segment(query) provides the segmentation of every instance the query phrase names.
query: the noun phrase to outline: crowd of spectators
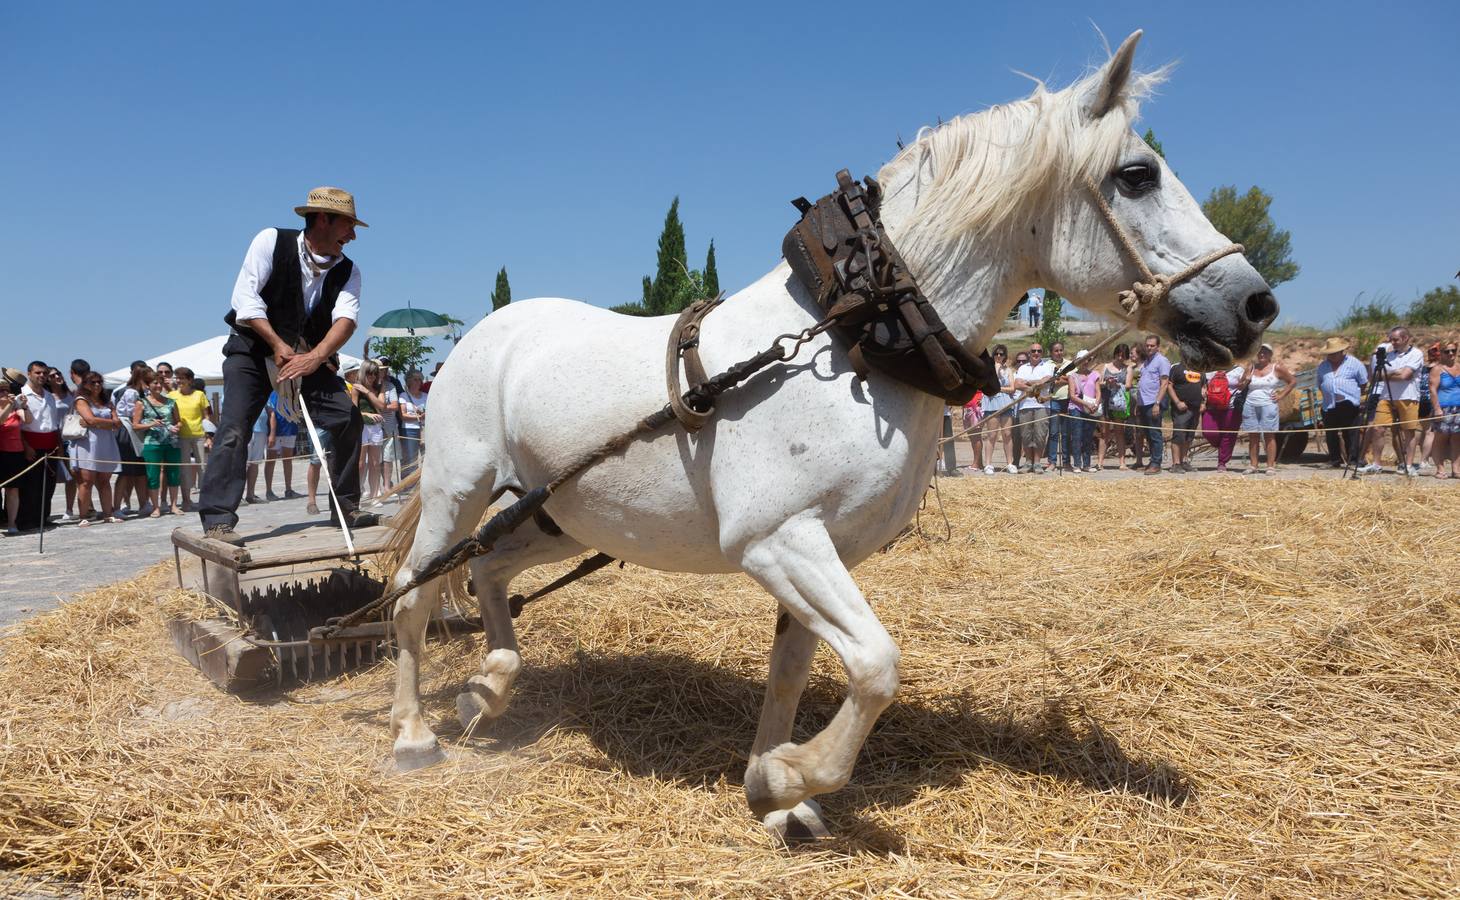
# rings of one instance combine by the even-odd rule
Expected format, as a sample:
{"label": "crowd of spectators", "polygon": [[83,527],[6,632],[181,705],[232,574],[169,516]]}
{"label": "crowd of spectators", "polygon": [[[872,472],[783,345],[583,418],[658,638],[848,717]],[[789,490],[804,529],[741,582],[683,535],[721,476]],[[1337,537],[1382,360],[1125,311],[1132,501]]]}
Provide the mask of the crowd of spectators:
{"label": "crowd of spectators", "polygon": [[[207,384],[186,367],[133,361],[127,383],[111,389],[85,359],[75,359],[67,371],[33,360],[24,372],[7,367],[0,378],[0,508],[7,537],[45,525],[74,523],[82,527],[191,512],[217,424],[216,395],[210,400]],[[416,369],[406,373],[403,385],[379,360],[365,360],[358,382],[354,370],[344,376],[365,423],[360,481],[370,489],[363,500],[378,507],[399,479],[410,473],[421,455],[429,384]],[[322,462],[300,424],[281,414],[276,393],[258,418],[249,450],[246,500],[251,503],[306,497],[308,513],[318,515],[319,472]],[[308,464],[305,494],[294,491],[294,460]],[[64,514],[51,509],[58,485],[66,503]],[[282,468],[283,493],[274,491],[275,466]],[[319,431],[323,451],[330,453],[328,433]],[[259,472],[263,472],[264,494],[256,489]]]}
{"label": "crowd of spectators", "polygon": [[[1046,359],[1042,343],[1033,341],[1010,361],[1007,345],[995,345],[992,354],[1001,389],[992,395],[977,394],[961,412],[972,455],[970,470],[985,473],[1099,472],[1107,468],[1141,471],[1148,475],[1193,473],[1193,443],[1199,433],[1216,453],[1216,472],[1226,473],[1236,451],[1244,441],[1248,455],[1242,475],[1275,474],[1279,470],[1281,414],[1285,398],[1297,389],[1297,377],[1275,354],[1273,346],[1264,343],[1253,360],[1223,370],[1201,371],[1167,359],[1158,336],[1149,335],[1140,344],[1117,344],[1103,364],[1082,350],[1067,364],[1064,344],[1054,341]],[[1460,373],[1454,341],[1433,344],[1425,354],[1413,346],[1409,330],[1398,326],[1365,364],[1349,353],[1349,342],[1339,337],[1328,338],[1313,378],[1330,465],[1366,474],[1380,473],[1385,452],[1397,443],[1396,472],[1417,476],[1428,470],[1441,479],[1457,477],[1456,462],[1460,455]],[[944,474],[962,474],[945,454]]]}

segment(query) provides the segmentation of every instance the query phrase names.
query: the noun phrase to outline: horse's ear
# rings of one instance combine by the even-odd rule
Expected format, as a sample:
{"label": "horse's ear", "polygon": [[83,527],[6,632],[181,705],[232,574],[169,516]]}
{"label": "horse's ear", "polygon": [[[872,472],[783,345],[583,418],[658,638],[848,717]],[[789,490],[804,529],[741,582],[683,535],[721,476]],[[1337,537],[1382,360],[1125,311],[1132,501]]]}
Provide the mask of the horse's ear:
{"label": "horse's ear", "polygon": [[1136,47],[1142,35],[1143,30],[1137,30],[1127,37],[1104,67],[1088,97],[1087,116],[1091,120],[1101,118],[1119,103],[1130,79]]}

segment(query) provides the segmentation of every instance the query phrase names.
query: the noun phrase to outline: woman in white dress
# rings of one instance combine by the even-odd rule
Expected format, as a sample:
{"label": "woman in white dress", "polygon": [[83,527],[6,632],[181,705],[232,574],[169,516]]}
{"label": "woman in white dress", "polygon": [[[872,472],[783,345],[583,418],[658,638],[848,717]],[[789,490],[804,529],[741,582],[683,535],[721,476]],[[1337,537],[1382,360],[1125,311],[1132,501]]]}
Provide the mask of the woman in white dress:
{"label": "woman in white dress", "polygon": [[1259,470],[1259,444],[1265,449],[1267,460],[1266,474],[1273,475],[1277,471],[1276,439],[1279,428],[1279,406],[1282,399],[1295,388],[1296,380],[1286,367],[1274,360],[1273,347],[1263,343],[1254,362],[1244,369],[1239,386],[1246,394],[1242,412],[1240,431],[1247,436],[1250,462],[1243,474],[1256,474]]}
{"label": "woman in white dress", "polygon": [[88,430],[86,437],[74,442],[76,474],[79,482],[78,505],[81,526],[90,525],[90,487],[96,487],[100,504],[99,521],[106,523],[119,523],[123,520],[115,516],[110,477],[121,469],[117,435],[121,424],[107,399],[101,374],[93,372],[83,378],[75,403],[75,410]]}
{"label": "woman in white dress", "polygon": [[981,426],[984,444],[983,457],[985,474],[995,474],[994,457],[995,444],[1001,445],[1009,474],[1014,474],[1018,471],[1011,454],[1012,440],[1011,417],[1003,412],[1014,402],[1011,388],[1014,371],[1007,363],[1007,348],[1001,343],[993,348],[994,367],[1001,386],[1000,392],[983,396]]}

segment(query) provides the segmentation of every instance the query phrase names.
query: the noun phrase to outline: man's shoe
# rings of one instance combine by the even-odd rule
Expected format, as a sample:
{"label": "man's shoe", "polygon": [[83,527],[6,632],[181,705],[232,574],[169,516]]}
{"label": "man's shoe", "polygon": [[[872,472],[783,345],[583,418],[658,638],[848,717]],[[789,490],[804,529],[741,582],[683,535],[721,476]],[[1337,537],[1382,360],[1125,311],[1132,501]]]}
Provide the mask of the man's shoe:
{"label": "man's shoe", "polygon": [[249,504],[259,504],[265,502],[264,500],[256,495],[249,495],[245,497],[245,502]]}
{"label": "man's shoe", "polygon": [[281,499],[281,497],[271,490],[267,490],[265,496],[268,501],[277,501]]}
{"label": "man's shoe", "polygon": [[951,478],[958,477],[962,477],[963,473],[956,469],[952,470],[944,471],[943,476]]}
{"label": "man's shoe", "polygon": [[1183,471],[1189,473],[1194,471],[1194,467],[1192,463],[1188,460],[1183,460],[1181,467]]}
{"label": "man's shoe", "polygon": [[[355,513],[345,513],[345,520],[353,530],[359,527],[372,527],[380,525],[380,516],[374,513],[356,510]],[[330,512],[330,525],[339,527],[340,521],[332,509]]]}
{"label": "man's shoe", "polygon": [[304,497],[304,495],[291,489],[285,492],[283,496],[285,500],[292,499],[298,499]]}
{"label": "man's shoe", "polygon": [[223,525],[215,525],[207,528],[204,533],[205,537],[240,547],[244,545],[244,538],[235,531],[231,526]]}
{"label": "man's shoe", "polygon": [[1363,474],[1379,474],[1383,472],[1382,467],[1377,464],[1371,463],[1358,468],[1357,472]]}
{"label": "man's shoe", "polygon": [[1158,475],[1162,474],[1162,470],[1156,466],[1146,467],[1144,474],[1149,475]]}

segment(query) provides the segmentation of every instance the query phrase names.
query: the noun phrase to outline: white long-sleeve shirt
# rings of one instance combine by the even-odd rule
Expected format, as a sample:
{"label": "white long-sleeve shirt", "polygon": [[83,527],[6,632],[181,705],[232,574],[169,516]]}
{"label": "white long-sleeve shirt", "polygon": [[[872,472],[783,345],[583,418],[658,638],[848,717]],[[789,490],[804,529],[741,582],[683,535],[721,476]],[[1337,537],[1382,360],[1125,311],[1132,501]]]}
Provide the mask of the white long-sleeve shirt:
{"label": "white long-sleeve shirt", "polygon": [[[279,232],[276,228],[266,228],[257,235],[250,244],[232,294],[232,306],[238,320],[267,318],[266,304],[259,292],[261,287],[267,283],[272,272],[274,250]],[[313,269],[306,263],[304,253],[310,253],[318,266],[328,265],[332,258],[315,255],[307,248],[302,230],[298,237],[298,263],[300,267],[306,314],[310,313],[320,298],[327,271],[315,275]],[[337,296],[332,313],[332,321],[342,318],[358,321],[361,286],[361,268],[352,262],[354,268]]]}

